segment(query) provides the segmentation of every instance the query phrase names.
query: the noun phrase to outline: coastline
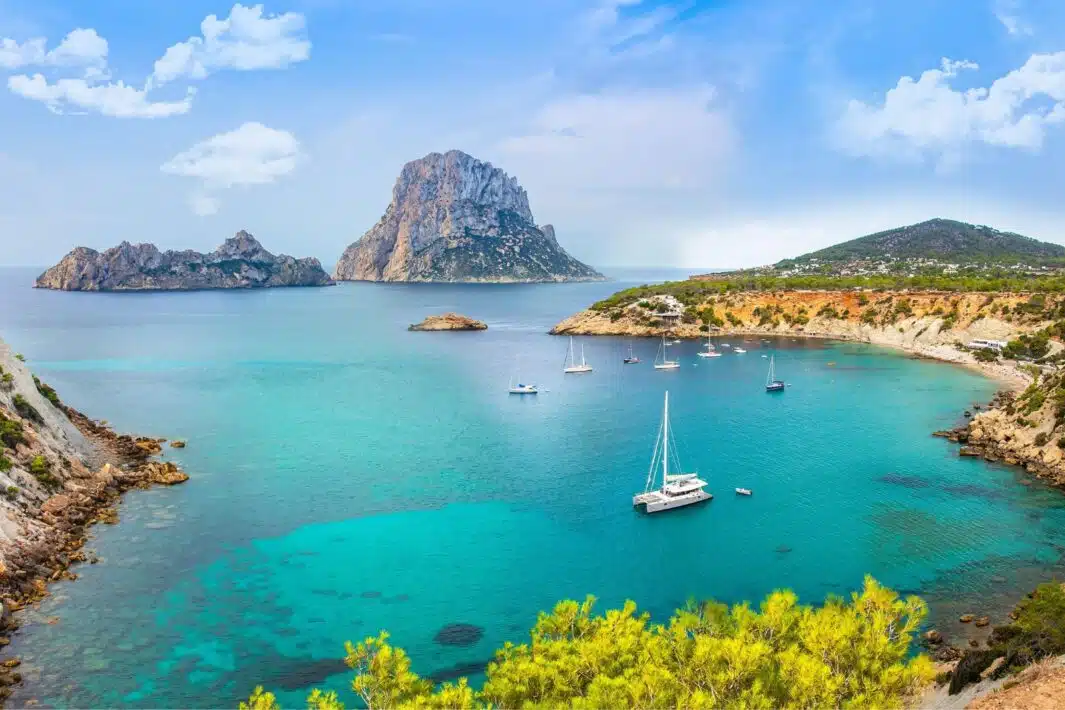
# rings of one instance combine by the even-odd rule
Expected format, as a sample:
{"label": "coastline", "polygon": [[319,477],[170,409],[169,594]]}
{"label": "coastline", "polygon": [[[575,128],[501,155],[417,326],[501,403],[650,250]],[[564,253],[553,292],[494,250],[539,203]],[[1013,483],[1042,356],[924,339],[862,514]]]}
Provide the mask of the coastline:
{"label": "coastline", "polygon": [[[20,624],[18,612],[37,603],[50,594],[50,582],[78,579],[71,567],[80,562],[96,563],[96,557],[84,549],[95,523],[117,524],[117,507],[124,493],[132,489],[184,483],[189,478],[174,462],[158,460],[165,440],[121,434],[62,403],[52,388],[36,379],[6,344],[0,341],[0,422],[3,426],[0,454],[3,485],[0,516],[0,648],[7,647]],[[21,683],[18,657],[9,656],[0,661],[0,707],[10,694],[10,687]]]}
{"label": "coastline", "polygon": [[962,366],[997,382],[1010,391],[1021,392],[1031,383],[1031,376],[1016,363],[994,362],[980,362],[970,353],[941,342],[924,343],[915,340],[908,342],[896,337],[884,336],[883,329],[869,328],[849,330],[820,331],[803,328],[774,329],[750,327],[740,328],[725,326],[708,333],[698,331],[697,326],[679,326],[671,329],[647,328],[648,332],[635,332],[629,327],[618,328],[616,332],[604,332],[602,328],[589,327],[578,320],[587,314],[593,317],[599,316],[593,311],[588,310],[562,321],[548,332],[552,335],[571,335],[658,338],[664,335],[690,340],[734,337],[755,338],[768,337],[825,340],[871,344],[893,350],[913,357]]}

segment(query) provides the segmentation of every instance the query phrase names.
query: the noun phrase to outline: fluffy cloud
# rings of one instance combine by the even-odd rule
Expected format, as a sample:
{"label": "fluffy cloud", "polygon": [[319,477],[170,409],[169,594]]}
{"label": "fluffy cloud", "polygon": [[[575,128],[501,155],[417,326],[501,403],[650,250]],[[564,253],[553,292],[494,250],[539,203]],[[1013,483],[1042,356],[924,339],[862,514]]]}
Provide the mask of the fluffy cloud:
{"label": "fluffy cloud", "polygon": [[33,66],[68,67],[81,67],[94,70],[93,74],[98,74],[105,69],[108,55],[108,42],[93,29],[78,28],[72,31],[52,50],[47,50],[45,38],[31,39],[21,44],[12,39],[6,38],[0,39],[0,67],[7,69],[18,69]]}
{"label": "fluffy cloud", "polygon": [[852,155],[878,157],[896,156],[916,160],[931,158],[948,163],[957,160],[967,145],[978,143],[1036,151],[1041,149],[1047,127],[1065,121],[1065,52],[1032,55],[1023,66],[994,81],[989,88],[956,90],[949,84],[962,71],[979,69],[973,62],[943,60],[940,69],[924,71],[918,79],[903,76],[894,88],[887,92],[882,103],[869,104],[856,100],[851,100],[837,126],[839,147]]}
{"label": "fluffy cloud", "polygon": [[188,113],[194,92],[191,88],[181,101],[153,102],[148,100],[147,92],[121,82],[98,83],[85,79],[60,79],[51,84],[41,73],[32,76],[20,75],[9,77],[8,86],[13,93],[28,99],[43,102],[53,113],[79,113],[94,112],[106,116],[122,118],[158,118]]}
{"label": "fluffy cloud", "polygon": [[293,171],[301,157],[300,145],[294,135],[286,131],[273,129],[256,122],[249,122],[232,131],[214,136],[177,155],[160,167],[164,173],[193,178],[200,181],[200,190],[191,197],[191,206],[194,212],[200,215],[214,214],[220,203],[210,193],[240,185],[247,186],[271,183]]}
{"label": "fluffy cloud", "polygon": [[224,69],[249,70],[282,68],[309,58],[311,43],[304,37],[305,21],[302,14],[290,12],[279,15],[263,15],[263,5],[247,7],[236,3],[226,19],[220,20],[214,15],[207,16],[201,24],[202,36],[190,37],[187,41],[172,45],[156,63],[149,84],[159,86],[179,78],[203,79],[213,72]]}
{"label": "fluffy cloud", "polygon": [[74,29],[50,52],[45,39],[37,38],[20,43],[12,39],[0,39],[0,68],[21,69],[28,67],[81,70],[81,78],[60,78],[53,83],[43,74],[11,76],[8,80],[9,90],[22,97],[42,102],[55,113],[93,113],[120,118],[156,118],[188,113],[195,91],[188,89],[183,100],[175,101],[150,101],[149,94],[154,88],[179,78],[197,81],[220,69],[246,70],[280,68],[308,58],[311,44],[304,36],[304,17],[300,14],[264,15],[262,4],[250,8],[236,3],[225,20],[210,15],[201,22],[202,36],[171,46],[157,62],[142,90],[121,81],[112,82],[107,66],[108,42],[93,29]]}
{"label": "fluffy cloud", "polygon": [[570,96],[548,103],[536,113],[529,133],[503,141],[499,149],[508,156],[508,164],[516,164],[519,175],[542,176],[545,183],[566,189],[594,186],[598,189],[623,188],[682,188],[702,186],[717,175],[733,143],[733,132],[727,115],[713,106],[714,90],[700,85],[693,88],[611,92]]}

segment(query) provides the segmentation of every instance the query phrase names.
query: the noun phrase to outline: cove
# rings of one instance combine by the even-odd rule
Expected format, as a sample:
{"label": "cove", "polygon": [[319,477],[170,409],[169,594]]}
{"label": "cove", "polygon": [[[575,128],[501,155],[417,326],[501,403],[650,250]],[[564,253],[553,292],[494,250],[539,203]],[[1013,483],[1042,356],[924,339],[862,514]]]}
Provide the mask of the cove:
{"label": "cove", "polygon": [[[695,341],[671,348],[683,366],[673,373],[652,370],[657,341],[633,341],[641,366],[622,366],[629,342],[612,338],[583,339],[592,376],[562,377],[566,341],[544,334],[559,319],[625,285],[447,286],[345,284],[326,290],[168,294],[65,294],[29,290],[19,272],[0,271],[0,330],[67,402],[123,431],[188,439],[188,449],[168,452],[193,478],[182,488],[131,493],[119,510],[120,525],[97,527],[91,546],[104,561],[78,567],[79,581],[60,584],[12,640],[26,681],[12,699],[60,706],[231,707],[258,682],[277,691],[284,705],[299,704],[309,686],[336,688],[351,702],[341,644],[387,629],[424,675],[477,674],[503,640],[523,641],[538,612],[562,598],[596,594],[602,608],[631,598],[659,619],[693,595],[733,602],[790,586],[809,602],[855,589],[867,571],[892,587],[928,598],[937,624],[963,611],[1004,609],[1061,566],[1065,497],[1037,485],[1020,486],[1021,471],[958,457],[955,447],[929,433],[953,425],[962,410],[991,396],[996,385],[965,370],[858,344],[776,339],[746,343],[749,353],[700,362]],[[707,505],[649,517],[631,511],[631,494],[642,488],[667,387],[680,459],[706,477],[716,498]],[[486,321],[490,330],[478,333],[407,333],[406,325],[449,309]],[[542,388],[535,398],[506,395],[507,378],[517,369]],[[789,390],[769,397],[762,387],[770,352]],[[754,489],[753,498],[735,498],[736,485]]]}

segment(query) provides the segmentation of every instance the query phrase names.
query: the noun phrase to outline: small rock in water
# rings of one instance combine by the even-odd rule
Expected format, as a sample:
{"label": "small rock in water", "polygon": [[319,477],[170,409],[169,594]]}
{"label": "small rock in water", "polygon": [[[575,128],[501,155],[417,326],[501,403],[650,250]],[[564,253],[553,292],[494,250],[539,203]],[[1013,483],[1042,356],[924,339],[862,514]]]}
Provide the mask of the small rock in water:
{"label": "small rock in water", "polygon": [[380,598],[382,595],[382,593],[378,591],[365,591],[360,594],[361,598],[365,599],[369,599]]}
{"label": "small rock in water", "polygon": [[990,581],[994,583],[1004,583],[1008,581],[1006,577],[998,575],[990,577]]}
{"label": "small rock in water", "polygon": [[941,633],[934,629],[932,629],[925,634],[925,638],[928,643],[934,645],[939,644],[943,642],[943,637]]}
{"label": "small rock in water", "polygon": [[452,623],[441,628],[434,637],[434,640],[438,645],[466,647],[474,645],[482,638],[484,630],[481,627],[466,623]]}
{"label": "small rock in water", "polygon": [[978,648],[980,644],[979,640],[974,639],[970,639],[969,641],[969,645],[974,648]]}
{"label": "small rock in water", "polygon": [[959,617],[959,621],[962,623],[969,623],[975,620],[975,615],[970,613],[971,614],[964,614]]}
{"label": "small rock in water", "polygon": [[990,619],[986,616],[982,616],[984,617],[977,618],[974,623],[976,627],[987,627],[990,623]]}

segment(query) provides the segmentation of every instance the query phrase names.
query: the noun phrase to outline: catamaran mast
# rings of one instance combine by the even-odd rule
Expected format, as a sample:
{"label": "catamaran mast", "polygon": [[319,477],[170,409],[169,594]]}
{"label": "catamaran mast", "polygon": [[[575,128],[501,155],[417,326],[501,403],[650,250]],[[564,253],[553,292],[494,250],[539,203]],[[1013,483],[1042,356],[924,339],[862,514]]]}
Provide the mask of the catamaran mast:
{"label": "catamaran mast", "polygon": [[662,459],[663,481],[663,487],[668,483],[668,465],[669,455],[668,451],[669,433],[668,398],[668,391],[665,392],[665,399],[663,421],[663,454]]}

